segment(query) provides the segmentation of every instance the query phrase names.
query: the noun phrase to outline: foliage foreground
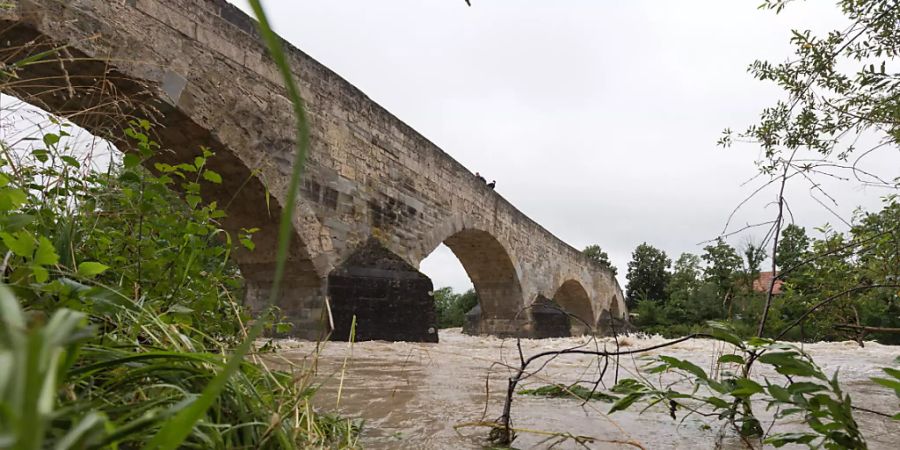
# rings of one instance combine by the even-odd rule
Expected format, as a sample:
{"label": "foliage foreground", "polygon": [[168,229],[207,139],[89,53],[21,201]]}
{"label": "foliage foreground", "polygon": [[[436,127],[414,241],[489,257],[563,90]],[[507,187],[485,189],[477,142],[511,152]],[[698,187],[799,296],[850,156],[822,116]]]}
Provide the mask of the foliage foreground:
{"label": "foliage foreground", "polygon": [[[618,367],[618,357],[656,351],[660,356],[643,357],[646,365],[632,378],[619,379],[608,395],[617,397],[609,413],[641,406],[663,408],[675,420],[697,415],[721,421],[722,428],[740,437],[748,447],[798,445],[810,448],[865,449],[868,445],[855,416],[866,413],[900,425],[899,405],[857,405],[841,387],[838,371],[828,374],[801,347],[781,340],[856,339],[862,346],[867,335],[889,345],[900,342],[900,178],[896,165],[882,168],[886,173],[868,171],[863,161],[874,152],[896,153],[900,146],[900,73],[896,72],[900,48],[900,3],[893,0],[839,0],[834,3],[847,20],[847,27],[816,36],[810,30],[792,30],[793,57],[784,62],[755,61],[748,70],[756,78],[781,87],[785,97],[761,111],[758,121],[737,134],[727,128],[718,142],[722,147],[751,143],[760,154],[757,180],[761,185],[736,207],[720,237],[705,248],[705,255],[683,254],[673,263],[664,252],[645,243],[637,247],[628,266],[627,300],[644,331],[684,337],[647,348],[623,350],[608,351],[593,340],[588,344],[526,356],[519,352],[519,365],[510,380],[503,413],[491,426],[493,440],[507,446],[515,439],[515,428],[511,426],[511,405],[517,384],[537,374],[550,360],[567,355],[595,355],[598,372],[584,384],[593,387],[551,385],[526,392],[539,395],[568,395],[583,401],[595,395],[609,366]],[[819,229],[824,237],[810,239],[803,228],[794,225],[786,188],[790,184],[807,185],[812,196],[847,226],[848,233],[837,232],[827,225]],[[834,210],[838,203],[822,188],[821,178],[847,181],[882,190],[883,208],[876,212],[859,212],[848,221]],[[687,360],[664,355],[664,348],[695,338],[712,338],[726,349],[708,371]],[[735,213],[759,193],[774,191],[774,218],[731,232],[729,228]],[[900,359],[871,379],[874,390],[886,388],[900,398]],[[757,229],[766,231],[760,243],[749,242],[742,256],[724,241],[730,236]],[[797,431],[772,433],[761,425],[759,409],[774,410],[775,424],[798,423]],[[759,8],[780,12],[793,1],[765,0]],[[771,264],[767,277],[761,277],[761,267],[769,256]]]}
{"label": "foliage foreground", "polygon": [[[360,424],[316,411],[310,402],[316,390],[312,369],[287,365],[289,369],[271,370],[253,344],[264,328],[280,328],[275,310],[253,320],[237,300],[242,294],[242,279],[230,255],[239,247],[252,252],[254,228],[228,233],[219,223],[228,213],[226,206],[204,200],[204,191],[224,180],[206,165],[215,152],[201,147],[192,160],[170,165],[153,161],[166,148],[151,139],[152,122],[128,117],[111,118],[127,127],[100,137],[128,144],[129,153],[106,164],[96,158],[102,144],[92,137],[86,147],[71,124],[53,116],[41,116],[26,134],[14,121],[17,112],[4,105],[0,159],[0,406],[0,449],[178,448],[286,448],[355,447]],[[287,204],[293,206],[307,145],[302,103],[277,39],[269,28],[258,1],[253,3],[261,32],[284,76],[297,113],[298,150]],[[28,57],[26,61],[4,61],[0,83],[22,83],[17,71],[34,64],[56,63],[51,52]],[[279,272],[270,291],[276,296],[290,228],[291,207],[285,207],[279,237]]]}
{"label": "foliage foreground", "polygon": [[[6,287],[0,287],[0,448],[143,448],[166,423],[194,402],[227,364],[229,348],[246,337],[244,325],[251,318],[234,299],[241,295],[240,276],[229,256],[235,245],[252,247],[252,229],[232,240],[216,223],[226,212],[202,199],[202,185],[221,182],[219,175],[204,167],[213,152],[204,148],[193,161],[175,166],[157,163],[152,171],[141,166],[159,147],[148,137],[149,122],[134,122],[125,132],[139,150],[101,172],[94,169],[90,157],[76,150],[66,122],[47,121],[57,132],[44,131],[38,140],[4,143],[0,181],[0,236]],[[315,412],[309,401],[315,392],[308,369],[272,370],[255,354],[252,361],[242,361],[198,422],[191,428],[182,446],[200,448],[300,448],[312,446],[355,446],[358,424]],[[173,187],[190,192],[185,202],[172,192]],[[279,323],[260,319],[270,328]]]}

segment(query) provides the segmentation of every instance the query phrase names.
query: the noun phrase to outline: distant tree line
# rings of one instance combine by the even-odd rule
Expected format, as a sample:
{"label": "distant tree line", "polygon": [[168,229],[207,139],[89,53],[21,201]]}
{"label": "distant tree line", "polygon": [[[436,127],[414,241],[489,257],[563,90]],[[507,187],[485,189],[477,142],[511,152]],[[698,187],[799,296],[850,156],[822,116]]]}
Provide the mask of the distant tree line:
{"label": "distant tree line", "polygon": [[462,327],[465,321],[465,314],[478,304],[478,297],[474,289],[470,289],[462,293],[455,293],[451,287],[444,287],[434,291],[433,296],[435,300],[435,306],[436,310],[438,327],[442,328]]}
{"label": "distant tree line", "polygon": [[[874,287],[878,280],[900,280],[900,203],[896,197],[888,197],[882,210],[876,213],[858,213],[849,232],[840,234],[828,226],[815,229],[821,237],[811,238],[805,228],[792,224],[784,227],[778,246],[778,278],[768,326],[771,330],[783,329],[822,299],[850,290],[836,301],[814,311],[784,338],[792,340],[829,340],[853,338],[876,339],[885,343],[900,343],[900,335],[888,331],[900,327],[900,293],[895,289]],[[626,302],[635,322],[643,331],[670,336],[683,335],[703,330],[708,320],[730,321],[741,335],[752,336],[759,321],[772,277],[768,272],[761,278],[761,265],[769,256],[760,244],[748,243],[738,250],[720,238],[704,247],[702,255],[683,253],[673,262],[664,251],[644,242],[636,247],[627,268]],[[859,285],[872,285],[873,289],[852,290]]]}

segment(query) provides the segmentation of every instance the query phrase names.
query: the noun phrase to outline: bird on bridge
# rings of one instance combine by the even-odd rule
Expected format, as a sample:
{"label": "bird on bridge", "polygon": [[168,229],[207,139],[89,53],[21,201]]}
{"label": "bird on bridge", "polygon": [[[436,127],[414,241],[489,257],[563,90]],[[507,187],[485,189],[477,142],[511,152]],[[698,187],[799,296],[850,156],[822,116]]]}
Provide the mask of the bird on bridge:
{"label": "bird on bridge", "polygon": [[493,180],[489,183],[487,183],[487,185],[490,189],[494,189],[496,185],[496,181],[494,180]]}
{"label": "bird on bridge", "polygon": [[471,6],[470,0],[465,0],[468,6]]}

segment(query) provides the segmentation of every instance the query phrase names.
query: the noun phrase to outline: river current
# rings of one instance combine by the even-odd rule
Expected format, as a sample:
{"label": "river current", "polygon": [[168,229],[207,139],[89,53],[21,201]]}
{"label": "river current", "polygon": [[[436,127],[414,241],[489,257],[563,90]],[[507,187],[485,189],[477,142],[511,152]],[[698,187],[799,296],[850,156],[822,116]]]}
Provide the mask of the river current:
{"label": "river current", "polygon": [[[309,366],[314,358],[322,388],[315,398],[316,406],[365,421],[360,443],[366,448],[381,449],[409,448],[424,449],[480,449],[488,445],[486,438],[489,429],[471,424],[497,418],[501,413],[508,379],[519,358],[515,340],[463,335],[459,329],[440,330],[440,344],[375,341],[354,343],[328,342],[316,352],[316,343],[286,340],[280,342],[281,354],[296,363]],[[554,448],[739,449],[748,447],[715,420],[693,415],[684,420],[682,410],[674,421],[666,408],[659,406],[640,413],[643,405],[609,415],[610,404],[597,401],[583,403],[573,398],[550,398],[516,395],[512,407],[513,426],[520,430],[513,448]],[[896,366],[895,358],[900,357],[900,346],[886,346],[868,341],[863,349],[854,342],[821,342],[802,346],[829,375],[838,370],[843,389],[851,394],[855,406],[893,413],[900,409],[894,393],[870,381],[870,377],[884,375],[879,368]],[[537,375],[522,383],[518,389],[597,378],[597,358],[570,355],[553,360]],[[855,416],[872,449],[900,449],[900,422],[858,411]],[[688,360],[709,371],[725,346],[712,340],[691,340],[649,354],[664,354]],[[546,350],[556,350],[585,343],[588,337],[533,340],[521,340],[524,357]],[[659,337],[625,337],[622,342],[624,350],[647,347],[667,341]],[[643,360],[621,356],[617,377],[634,377]],[[772,412],[760,405],[755,408],[766,429],[771,422]],[[576,443],[572,438],[564,441],[552,432],[592,438],[592,442]],[[799,417],[771,430],[775,432],[802,426]],[[613,386],[617,373],[611,365],[603,379],[607,386]],[[613,349],[612,340],[604,339],[595,344]],[[776,373],[759,373],[775,379]]]}

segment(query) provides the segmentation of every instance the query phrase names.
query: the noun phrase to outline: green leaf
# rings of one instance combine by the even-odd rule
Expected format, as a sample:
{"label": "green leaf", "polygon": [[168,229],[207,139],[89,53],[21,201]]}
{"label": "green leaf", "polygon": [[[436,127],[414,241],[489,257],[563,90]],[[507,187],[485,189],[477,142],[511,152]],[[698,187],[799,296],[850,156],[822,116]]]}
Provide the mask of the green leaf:
{"label": "green leaf", "polygon": [[609,415],[617,411],[621,411],[626,409],[636,402],[642,398],[645,394],[641,392],[633,392],[624,396],[614,403],[608,412]]}
{"label": "green leaf", "polygon": [[186,306],[178,304],[174,304],[176,305],[172,305],[169,309],[169,312],[177,314],[188,314],[194,312],[194,310]]}
{"label": "green leaf", "polygon": [[800,394],[811,393],[820,391],[827,390],[825,386],[810,382],[794,382],[787,386],[787,390],[792,394]]}
{"label": "green leaf", "polygon": [[728,324],[718,321],[710,321],[707,323],[710,327],[712,336],[717,339],[731,344],[742,349],[744,346],[743,341],[735,334],[733,328]]}
{"label": "green leaf", "polygon": [[0,211],[10,211],[19,208],[25,204],[27,200],[27,196],[25,192],[19,189],[5,187],[0,189]]}
{"label": "green leaf", "polygon": [[782,403],[791,403],[790,394],[787,389],[777,385],[768,385],[768,390],[770,395],[776,400]]}
{"label": "green leaf", "polygon": [[49,153],[47,150],[43,149],[36,149],[31,151],[31,153],[39,162],[43,163],[49,160]]}
{"label": "green leaf", "polygon": [[158,171],[164,173],[168,173],[176,171],[177,169],[171,165],[170,164],[157,162],[158,163],[154,163],[154,168]]}
{"label": "green leaf", "polygon": [[764,388],[758,383],[747,378],[739,378],[735,380],[736,388],[730,392],[732,396],[739,397],[748,397],[764,391]]}
{"label": "green leaf", "polygon": [[119,181],[135,183],[140,182],[140,177],[135,171],[125,170],[119,177]]}
{"label": "green leaf", "polygon": [[41,266],[37,265],[32,265],[31,268],[33,274],[36,282],[41,283],[45,283],[49,278],[49,271],[45,268]]}
{"label": "green leaf", "polygon": [[756,337],[752,337],[747,340],[747,344],[753,347],[761,347],[771,345],[774,341],[770,339],[766,338]]}
{"label": "green leaf", "polygon": [[895,378],[900,379],[900,370],[895,369],[891,368],[882,368],[882,370],[891,376]]}
{"label": "green leaf", "polygon": [[208,169],[203,172],[203,178],[206,180],[216,184],[221,184],[222,180],[222,177],[217,173],[211,170]]}
{"label": "green leaf", "polygon": [[26,231],[22,230],[12,234],[4,232],[0,232],[0,237],[7,248],[15,254],[15,255],[27,258],[31,258],[33,255],[35,247],[35,239]]}
{"label": "green leaf", "polygon": [[132,153],[127,153],[123,159],[123,164],[126,169],[133,168],[141,164],[141,159],[139,155]]}
{"label": "green leaf", "polygon": [[185,200],[191,208],[196,208],[198,204],[202,201],[202,198],[196,195],[190,195],[190,194],[185,196]]}
{"label": "green leaf", "polygon": [[729,363],[744,364],[744,359],[742,356],[734,354],[729,354],[727,355],[722,355],[718,360],[719,364]]}
{"label": "green leaf", "polygon": [[873,377],[872,376],[871,380],[878,384],[889,388],[895,390],[898,396],[900,396],[900,381],[883,378]]}
{"label": "green leaf", "polygon": [[707,403],[718,409],[726,409],[730,407],[730,403],[720,398],[710,396],[705,399],[706,403]]}
{"label": "green leaf", "polygon": [[667,363],[672,367],[683,370],[692,374],[703,380],[708,380],[708,376],[704,370],[698,366],[688,361],[666,356],[659,356],[659,359]]}
{"label": "green leaf", "polygon": [[182,163],[175,166],[176,168],[186,172],[190,172],[193,173],[197,171],[197,169],[192,165],[184,163]]}
{"label": "green leaf", "polygon": [[92,277],[100,274],[110,268],[105,265],[98,262],[83,262],[78,264],[77,273],[78,275],[86,277]]}
{"label": "green leaf", "polygon": [[778,433],[780,434],[775,434],[765,439],[764,443],[773,445],[777,448],[779,448],[792,443],[801,444],[807,444],[815,440],[817,436],[810,433]]}
{"label": "green leaf", "polygon": [[63,155],[65,156],[60,156],[60,159],[64,161],[67,164],[71,166],[76,168],[80,168],[81,166],[77,159],[71,156]]}
{"label": "green leaf", "polygon": [[60,136],[56,134],[52,133],[48,133],[43,136],[43,140],[44,144],[48,146],[48,147],[53,146],[59,142],[60,138]]}
{"label": "green leaf", "polygon": [[0,173],[0,187],[4,187],[8,185],[10,181],[9,177],[2,173]]}
{"label": "green leaf", "polygon": [[53,245],[46,237],[40,236],[37,250],[34,257],[34,263],[38,265],[51,265],[59,263],[59,258]]}
{"label": "green leaf", "polygon": [[0,215],[0,228],[9,232],[17,231],[32,223],[35,219],[34,216],[26,214],[6,214],[4,215]]}
{"label": "green leaf", "polygon": [[800,354],[792,350],[787,352],[772,352],[766,353],[758,358],[759,363],[773,365],[778,373],[785,375],[793,375],[822,378],[823,376],[815,367],[806,361],[800,359]]}

